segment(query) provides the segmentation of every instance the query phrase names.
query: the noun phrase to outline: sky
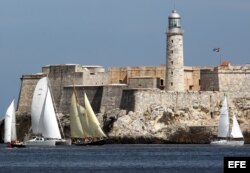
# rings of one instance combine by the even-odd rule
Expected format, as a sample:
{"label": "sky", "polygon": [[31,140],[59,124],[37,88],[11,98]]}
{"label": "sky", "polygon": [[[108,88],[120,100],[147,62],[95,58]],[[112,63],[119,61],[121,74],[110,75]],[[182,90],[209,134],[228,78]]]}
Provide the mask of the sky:
{"label": "sky", "polygon": [[[50,64],[65,64],[70,63],[86,65],[99,65],[103,66],[107,69],[113,66],[155,66],[166,63],[166,37],[165,32],[167,31],[168,17],[172,10],[175,8],[182,18],[182,28],[184,31],[184,63],[188,66],[217,66],[220,61],[220,57],[231,62],[233,64],[243,64],[250,63],[250,46],[249,42],[250,38],[250,0],[244,0],[125,0],[21,0],[0,0],[0,115],[4,116],[7,108],[13,99],[17,102],[21,83],[20,79],[22,75],[41,72],[41,67]],[[219,47],[221,51],[218,53],[213,51],[214,47]]]}

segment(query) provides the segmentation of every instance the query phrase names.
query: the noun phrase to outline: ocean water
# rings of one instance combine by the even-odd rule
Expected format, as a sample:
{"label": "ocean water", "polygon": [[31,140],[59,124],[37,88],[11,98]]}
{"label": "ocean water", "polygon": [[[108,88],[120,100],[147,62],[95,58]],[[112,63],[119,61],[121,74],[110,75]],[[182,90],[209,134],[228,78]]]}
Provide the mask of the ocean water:
{"label": "ocean water", "polygon": [[150,145],[146,144],[140,145],[114,145],[92,146],[62,146],[41,148],[37,147],[27,148],[14,148],[12,149],[6,148],[4,144],[0,144],[0,172],[7,173],[30,173],[62,173],[75,172],[92,173],[113,173],[117,172],[122,173],[211,173],[223,173],[223,160],[225,156],[229,156],[250,157],[250,145],[245,145],[241,147],[221,147],[206,145],[177,145],[173,144],[157,145]]}

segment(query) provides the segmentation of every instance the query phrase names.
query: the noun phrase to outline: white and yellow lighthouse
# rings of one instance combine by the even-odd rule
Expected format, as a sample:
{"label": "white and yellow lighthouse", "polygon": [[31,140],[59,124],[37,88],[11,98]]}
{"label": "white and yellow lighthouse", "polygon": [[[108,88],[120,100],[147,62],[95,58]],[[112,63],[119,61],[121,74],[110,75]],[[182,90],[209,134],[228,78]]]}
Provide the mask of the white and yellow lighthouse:
{"label": "white and yellow lighthouse", "polygon": [[169,21],[168,26],[168,30],[166,33],[167,36],[166,41],[166,60],[167,64],[166,65],[166,70],[165,89],[166,91],[170,91],[183,92],[185,87],[184,84],[184,63],[183,42],[183,32],[181,28],[181,16],[174,10],[173,10],[168,19]]}

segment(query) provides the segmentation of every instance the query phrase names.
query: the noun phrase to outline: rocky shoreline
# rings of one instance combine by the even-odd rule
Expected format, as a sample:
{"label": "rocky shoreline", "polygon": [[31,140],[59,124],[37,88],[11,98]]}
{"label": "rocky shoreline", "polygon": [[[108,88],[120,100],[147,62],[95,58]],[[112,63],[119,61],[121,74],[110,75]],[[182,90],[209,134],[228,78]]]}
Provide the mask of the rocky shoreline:
{"label": "rocky shoreline", "polygon": [[[160,105],[153,104],[144,112],[135,112],[117,109],[110,110],[106,112],[97,114],[98,119],[104,131],[108,135],[107,143],[112,144],[189,144],[208,144],[216,136],[217,130],[216,124],[217,124],[219,116],[219,108],[215,110],[211,113],[207,108],[203,106],[188,108],[177,109],[171,108],[166,109]],[[27,114],[17,115],[17,125],[18,137],[21,141],[30,128],[30,115]],[[249,118],[250,120],[249,110],[248,108],[244,114],[240,114],[239,118],[239,122],[244,134],[245,139],[245,143],[250,143]],[[65,115],[60,113],[59,116],[62,127],[66,138],[70,136],[69,119],[69,115]]]}

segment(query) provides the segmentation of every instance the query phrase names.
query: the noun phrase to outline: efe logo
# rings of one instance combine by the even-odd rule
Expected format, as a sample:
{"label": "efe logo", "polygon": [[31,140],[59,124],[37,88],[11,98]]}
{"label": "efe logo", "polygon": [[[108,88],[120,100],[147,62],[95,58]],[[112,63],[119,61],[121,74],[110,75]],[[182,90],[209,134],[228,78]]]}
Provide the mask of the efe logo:
{"label": "efe logo", "polygon": [[246,161],[228,161],[228,168],[246,168]]}
{"label": "efe logo", "polygon": [[224,173],[249,173],[250,171],[250,157],[224,157]]}

